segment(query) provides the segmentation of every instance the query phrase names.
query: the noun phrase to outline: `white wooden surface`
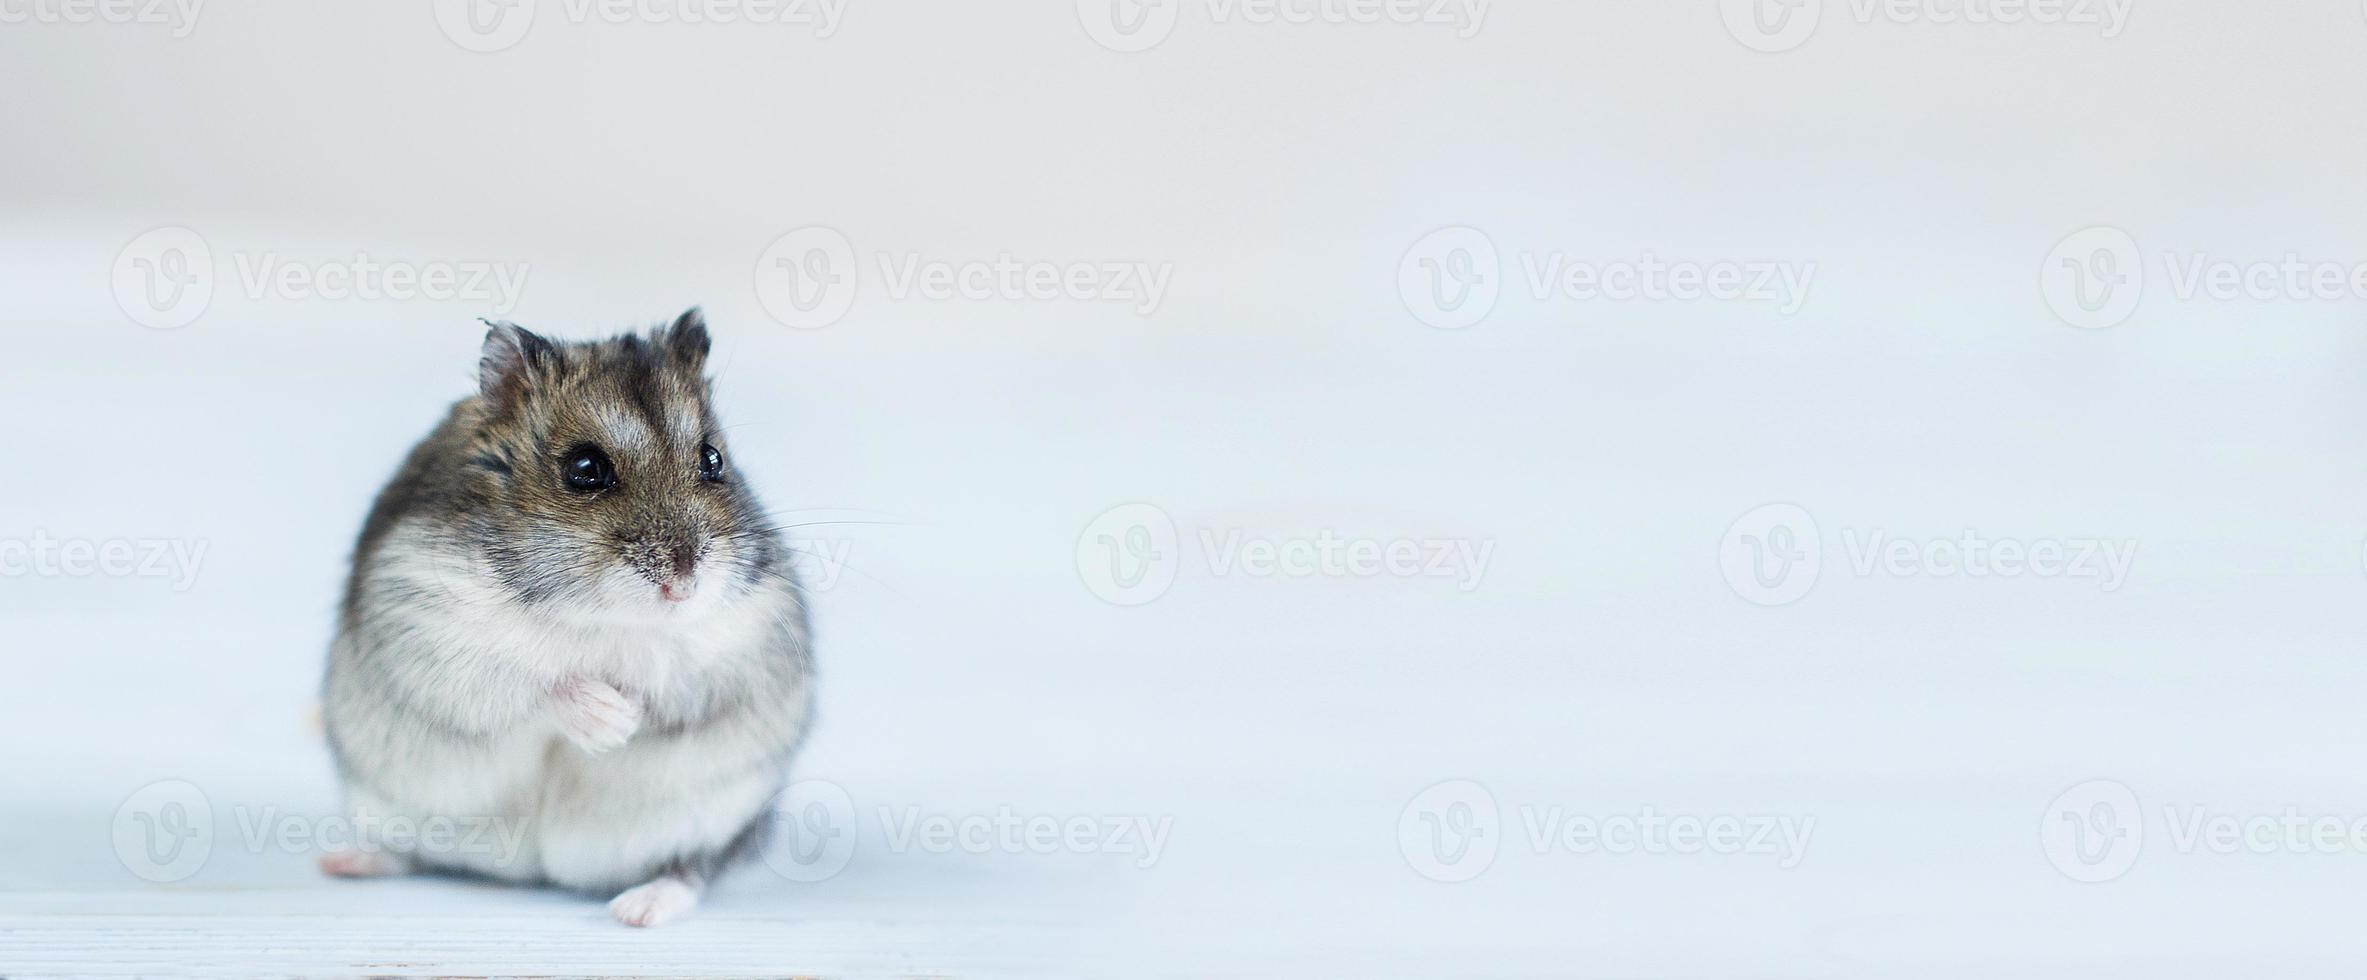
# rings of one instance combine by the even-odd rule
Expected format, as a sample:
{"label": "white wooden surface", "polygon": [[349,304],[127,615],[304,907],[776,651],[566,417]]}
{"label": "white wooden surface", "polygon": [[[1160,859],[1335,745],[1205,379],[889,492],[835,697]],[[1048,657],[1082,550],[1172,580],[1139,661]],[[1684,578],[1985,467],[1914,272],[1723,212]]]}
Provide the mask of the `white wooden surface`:
{"label": "white wooden surface", "polygon": [[206,880],[247,879],[236,883],[67,891],[22,891],[0,895],[0,973],[12,977],[58,975],[392,976],[614,974],[688,976],[1027,976],[1067,970],[1081,948],[1071,926],[1044,920],[1042,910],[966,903],[943,891],[884,900],[862,895],[865,886],[830,890],[771,879],[759,868],[720,888],[694,916],[661,929],[637,930],[615,924],[599,902],[562,894],[435,879],[356,882],[307,879],[294,875],[209,875]]}

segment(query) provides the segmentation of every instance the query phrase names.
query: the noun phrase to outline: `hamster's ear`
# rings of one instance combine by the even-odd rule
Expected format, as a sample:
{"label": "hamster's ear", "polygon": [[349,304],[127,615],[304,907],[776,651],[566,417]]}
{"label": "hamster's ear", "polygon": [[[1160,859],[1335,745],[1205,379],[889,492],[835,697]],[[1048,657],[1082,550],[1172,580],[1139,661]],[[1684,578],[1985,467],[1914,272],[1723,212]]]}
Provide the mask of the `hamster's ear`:
{"label": "hamster's ear", "polygon": [[558,355],[555,346],[549,341],[508,321],[481,320],[489,327],[483,343],[479,370],[480,390],[486,399],[498,405],[506,405],[523,393],[534,379],[555,367]]}
{"label": "hamster's ear", "polygon": [[711,340],[702,309],[694,306],[683,313],[665,330],[659,342],[666,352],[669,359],[694,375],[702,370],[711,346]]}

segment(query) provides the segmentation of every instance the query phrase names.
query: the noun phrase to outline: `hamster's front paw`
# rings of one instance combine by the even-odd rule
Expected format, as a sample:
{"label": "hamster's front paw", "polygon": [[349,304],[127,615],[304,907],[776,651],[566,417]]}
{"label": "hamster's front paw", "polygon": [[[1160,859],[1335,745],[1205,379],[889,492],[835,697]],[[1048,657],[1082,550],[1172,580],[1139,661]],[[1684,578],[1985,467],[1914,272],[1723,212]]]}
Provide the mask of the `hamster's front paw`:
{"label": "hamster's front paw", "polygon": [[603,682],[589,679],[575,679],[560,684],[554,693],[554,710],[562,731],[571,742],[588,753],[601,753],[624,745],[640,726],[639,707],[613,687]]}

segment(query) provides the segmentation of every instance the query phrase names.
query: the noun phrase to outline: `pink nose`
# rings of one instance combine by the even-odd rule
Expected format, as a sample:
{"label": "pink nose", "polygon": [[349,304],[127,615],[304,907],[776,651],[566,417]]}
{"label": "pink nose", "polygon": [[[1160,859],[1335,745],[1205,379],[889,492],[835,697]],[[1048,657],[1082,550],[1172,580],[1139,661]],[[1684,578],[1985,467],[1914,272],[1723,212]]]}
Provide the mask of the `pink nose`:
{"label": "pink nose", "polygon": [[675,578],[660,585],[660,595],[666,601],[676,603],[687,601],[695,594],[695,585],[689,578]]}

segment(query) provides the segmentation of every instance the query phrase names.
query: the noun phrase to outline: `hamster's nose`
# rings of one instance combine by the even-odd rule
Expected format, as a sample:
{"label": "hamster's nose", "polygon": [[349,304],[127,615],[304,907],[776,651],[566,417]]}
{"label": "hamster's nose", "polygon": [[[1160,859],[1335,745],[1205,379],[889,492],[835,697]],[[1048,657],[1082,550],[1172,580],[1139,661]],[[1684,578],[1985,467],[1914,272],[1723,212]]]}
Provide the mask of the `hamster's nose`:
{"label": "hamster's nose", "polygon": [[677,603],[688,601],[696,592],[695,571],[697,556],[697,546],[687,543],[679,543],[672,546],[665,556],[668,560],[670,574],[660,581],[660,597],[668,602]]}

